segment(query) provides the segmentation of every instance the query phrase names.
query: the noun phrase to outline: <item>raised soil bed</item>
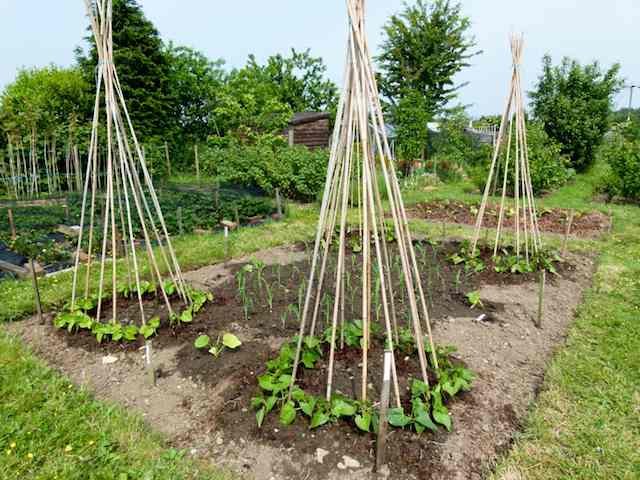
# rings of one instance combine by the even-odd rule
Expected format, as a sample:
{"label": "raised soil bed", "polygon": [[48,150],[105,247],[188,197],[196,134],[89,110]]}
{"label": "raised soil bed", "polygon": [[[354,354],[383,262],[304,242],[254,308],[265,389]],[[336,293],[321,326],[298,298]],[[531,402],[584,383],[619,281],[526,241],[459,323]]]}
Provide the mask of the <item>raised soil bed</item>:
{"label": "raised soil bed", "polygon": [[[441,200],[416,204],[409,209],[408,213],[410,217],[424,219],[432,221],[470,225],[475,225],[479,206],[456,201]],[[590,212],[575,212],[571,225],[570,235],[581,237],[596,238],[608,231],[611,221],[608,216],[600,212],[594,211]],[[544,209],[538,208],[538,222],[541,231],[546,233],[565,234],[568,220],[570,213],[567,209]],[[483,222],[483,227],[496,228],[498,222],[499,210],[499,204],[488,204]],[[506,208],[506,217],[503,221],[503,227],[507,229],[513,229],[515,222],[515,217],[513,209]]]}
{"label": "raised soil bed", "polygon": [[[138,345],[98,344],[87,334],[70,335],[49,325],[41,327],[32,319],[5,327],[21,335],[39,355],[79,384],[87,385],[101,399],[115,401],[142,413],[152,426],[168,435],[170,443],[218,466],[229,468],[259,480],[278,479],[372,479],[371,468],[374,462],[375,437],[343,422],[309,430],[307,421],[299,419],[289,428],[279,424],[277,414],[271,414],[259,430],[249,400],[259,392],[256,378],[283,343],[297,333],[298,322],[290,315],[283,324],[282,313],[292,304],[298,303],[299,286],[306,278],[310,262],[302,248],[269,250],[256,255],[268,264],[263,277],[274,286],[274,305],[270,311],[264,291],[249,287],[255,305],[246,320],[233,276],[243,264],[242,260],[210,267],[186,275],[201,287],[207,285],[214,294],[214,302],[205,307],[192,324],[173,330],[164,327],[153,341],[155,360],[161,371],[156,387],[149,385]],[[481,273],[465,273],[462,266],[453,266],[446,258],[459,247],[454,242],[434,246],[424,243],[419,254],[437,345],[456,345],[455,359],[477,374],[471,391],[458,397],[448,405],[453,418],[453,431],[417,434],[392,428],[388,441],[389,479],[483,479],[498,457],[508,449],[541,384],[549,358],[562,343],[585,287],[589,286],[593,265],[589,258],[574,256],[559,266],[559,276],[548,275],[542,330],[533,326],[537,308],[537,286],[534,275],[497,274],[489,268]],[[351,397],[359,387],[359,353],[347,350],[338,355],[336,387]],[[244,344],[236,351],[225,351],[218,359],[193,347],[194,340],[203,332],[214,338],[221,332],[233,332]],[[381,378],[381,351],[371,351],[370,380],[374,398]],[[419,372],[414,359],[399,357],[398,368],[402,385]],[[324,383],[322,365],[317,373],[302,377],[305,387],[321,393]],[[478,289],[485,308],[470,308],[463,293]],[[114,364],[102,362],[107,355],[118,359]],[[346,468],[344,455],[355,461]],[[479,314],[486,313],[487,319],[478,321]]]}

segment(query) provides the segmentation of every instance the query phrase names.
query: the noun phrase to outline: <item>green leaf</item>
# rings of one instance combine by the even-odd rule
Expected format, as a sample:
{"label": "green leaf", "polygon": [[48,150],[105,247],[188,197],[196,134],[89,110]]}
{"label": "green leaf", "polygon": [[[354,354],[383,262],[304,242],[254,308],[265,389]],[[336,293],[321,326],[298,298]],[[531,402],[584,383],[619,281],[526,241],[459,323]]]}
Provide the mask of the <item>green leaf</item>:
{"label": "green leaf", "polygon": [[[419,414],[415,416],[416,428],[419,425],[427,428],[433,431],[437,431],[437,426],[432,421],[428,411],[424,410],[419,413]],[[420,433],[422,432],[417,432]]]}
{"label": "green leaf", "polygon": [[182,311],[179,317],[179,321],[182,323],[191,323],[193,320],[193,314],[192,307],[190,307]]}
{"label": "green leaf", "polygon": [[176,291],[176,287],[173,281],[172,280],[168,280],[163,283],[164,290],[168,297],[169,296],[173,295]]}
{"label": "green leaf", "polygon": [[317,411],[313,416],[310,423],[310,429],[313,429],[325,424],[329,422],[330,418],[328,414],[322,411]]}
{"label": "green leaf", "polygon": [[160,326],[160,318],[156,316],[149,320],[147,323],[150,326],[155,330],[159,328]]}
{"label": "green leaf", "polygon": [[393,426],[402,428],[406,426],[411,422],[411,418],[405,415],[404,411],[402,407],[398,407],[396,408],[392,408],[388,410],[388,422]]}
{"label": "green leaf", "polygon": [[207,335],[201,335],[195,340],[194,344],[195,348],[200,349],[202,349],[208,347],[210,342],[210,337]]}
{"label": "green leaf", "polygon": [[281,410],[280,417],[280,422],[284,425],[290,425],[295,419],[296,415],[296,411],[294,403],[288,400],[283,406]]}
{"label": "green leaf", "polygon": [[265,407],[261,407],[256,413],[256,416],[257,424],[259,428],[262,426],[265,416],[266,410],[265,412]]}
{"label": "green leaf", "polygon": [[310,396],[307,400],[299,402],[299,405],[304,414],[308,416],[308,417],[312,417],[314,409],[317,403],[317,398],[315,397]]}
{"label": "green leaf", "polygon": [[306,336],[304,339],[304,343],[308,349],[313,349],[317,348],[320,344],[321,343],[320,339],[314,336]]}
{"label": "green leaf", "polygon": [[274,392],[279,392],[289,387],[292,380],[292,376],[288,374],[284,374],[279,376],[277,382],[274,383]]}
{"label": "green leaf", "polygon": [[142,334],[145,339],[147,339],[154,335],[154,334],[156,330],[149,324],[148,324],[141,326],[139,329],[139,333]]}
{"label": "green leaf", "polygon": [[311,351],[307,350],[303,352],[301,360],[305,368],[312,369],[315,367],[316,360],[317,361],[320,357],[320,355],[314,351]]}
{"label": "green leaf", "polygon": [[274,395],[267,397],[266,402],[265,400],[266,411],[269,412],[273,409],[278,399],[278,397]]}
{"label": "green leaf", "polygon": [[448,411],[444,406],[438,409],[434,409],[433,414],[433,419],[438,423],[444,426],[449,431],[451,431],[452,423],[451,418]]}
{"label": "green leaf", "polygon": [[264,374],[266,375],[259,376],[258,379],[259,386],[264,390],[271,391],[273,391],[276,385],[275,384],[273,375],[269,374]]}
{"label": "green leaf", "polygon": [[429,393],[429,386],[424,382],[422,380],[414,379],[411,386],[411,393],[412,397],[416,397],[421,395],[425,395]]}
{"label": "green leaf", "polygon": [[356,425],[360,430],[368,432],[370,431],[371,423],[372,416],[371,413],[363,413],[365,414],[360,414],[355,416],[355,421]]}
{"label": "green leaf", "polygon": [[224,346],[231,349],[235,349],[239,347],[242,343],[236,336],[230,333],[225,333],[223,336],[222,342]]}
{"label": "green leaf", "polygon": [[129,325],[124,328],[123,333],[124,339],[128,341],[134,341],[139,332],[138,327],[134,325]]}
{"label": "green leaf", "polygon": [[305,401],[306,399],[306,395],[304,391],[300,388],[299,387],[295,387],[292,391],[291,395],[294,400],[298,402]]}
{"label": "green leaf", "polygon": [[348,402],[341,398],[334,398],[331,403],[331,412],[334,417],[349,417],[354,415],[357,411],[356,406]]}

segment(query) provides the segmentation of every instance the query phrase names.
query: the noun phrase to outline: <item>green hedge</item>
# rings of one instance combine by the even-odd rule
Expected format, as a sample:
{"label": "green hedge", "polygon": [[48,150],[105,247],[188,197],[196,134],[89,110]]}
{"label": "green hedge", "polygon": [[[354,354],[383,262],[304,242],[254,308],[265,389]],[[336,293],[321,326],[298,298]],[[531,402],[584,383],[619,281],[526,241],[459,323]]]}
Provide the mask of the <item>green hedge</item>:
{"label": "green hedge", "polygon": [[[575,171],[571,168],[569,158],[561,153],[561,146],[548,136],[540,124],[531,121],[527,126],[528,153],[532,187],[536,195],[554,190],[564,185],[575,175]],[[490,165],[490,160],[470,169],[469,174],[473,182],[480,190],[484,189],[486,182]],[[513,160],[515,156],[515,142],[512,141],[512,147],[508,185],[513,186],[515,173],[513,166]],[[502,181],[503,172],[498,172],[500,181]],[[504,166],[504,158],[499,164]],[[500,155],[506,155],[505,150]]]}
{"label": "green hedge", "polygon": [[329,153],[326,149],[311,150],[302,146],[290,147],[280,141],[265,140],[249,145],[237,141],[233,141],[224,146],[210,145],[202,147],[200,158],[201,169],[206,175],[217,176],[221,182],[250,187],[258,187],[270,195],[274,194],[276,188],[286,197],[303,201],[314,201],[323,190]]}
{"label": "green hedge", "polygon": [[624,135],[617,130],[601,147],[599,151],[599,157],[606,165],[606,170],[599,182],[599,189],[611,198],[620,197],[630,200],[640,200],[640,141]]}

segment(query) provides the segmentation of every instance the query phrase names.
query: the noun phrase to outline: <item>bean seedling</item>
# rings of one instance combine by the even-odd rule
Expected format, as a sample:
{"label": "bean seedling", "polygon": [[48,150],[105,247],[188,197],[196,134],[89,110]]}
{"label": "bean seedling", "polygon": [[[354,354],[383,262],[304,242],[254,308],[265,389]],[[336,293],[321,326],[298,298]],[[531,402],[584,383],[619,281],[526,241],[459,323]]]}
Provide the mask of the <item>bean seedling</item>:
{"label": "bean seedling", "polygon": [[218,335],[217,340],[212,344],[209,335],[201,335],[195,340],[194,345],[197,349],[208,349],[208,352],[212,354],[217,359],[225,349],[229,349],[234,350],[241,346],[242,342],[238,338],[238,337],[230,333],[224,333],[222,336]]}

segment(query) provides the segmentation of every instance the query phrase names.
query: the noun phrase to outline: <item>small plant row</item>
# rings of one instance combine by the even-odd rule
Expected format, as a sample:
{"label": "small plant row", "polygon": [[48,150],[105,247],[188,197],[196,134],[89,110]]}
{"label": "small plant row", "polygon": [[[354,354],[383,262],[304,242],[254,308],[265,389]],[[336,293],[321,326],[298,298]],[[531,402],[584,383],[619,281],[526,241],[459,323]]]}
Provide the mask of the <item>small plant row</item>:
{"label": "small plant row", "polygon": [[[514,254],[507,249],[503,248],[500,255],[493,256],[492,261],[494,265],[494,271],[498,273],[511,273],[522,274],[545,270],[557,275],[555,264],[560,261],[557,253],[551,250],[542,250],[531,254],[528,261],[523,255],[518,256]],[[479,273],[483,271],[487,268],[485,261],[481,258],[479,248],[473,252],[469,242],[464,241],[459,251],[452,254],[448,257],[449,261],[455,265],[464,265],[465,271]]]}
{"label": "small plant row", "polygon": [[[148,339],[156,334],[161,325],[160,318],[156,316],[147,321],[144,325],[122,324],[115,319],[108,323],[103,323],[91,316],[95,311],[98,305],[98,298],[96,293],[88,298],[77,299],[73,308],[68,302],[54,320],[54,327],[61,329],[66,329],[70,334],[83,330],[91,332],[99,344],[106,340],[116,342],[124,341],[129,342],[136,341],[139,336]],[[171,326],[179,325],[192,322],[194,315],[198,313],[208,301],[213,301],[213,294],[190,288],[188,293],[192,303],[178,314],[174,313],[169,319]],[[157,287],[149,281],[141,281],[140,286],[140,295],[147,297],[157,295]],[[129,298],[138,292],[137,288],[126,285],[118,289],[118,293],[125,298]],[[163,285],[168,296],[176,295],[176,287],[173,282],[167,281]],[[103,297],[103,301],[109,298]]]}
{"label": "small plant row", "polygon": [[[379,425],[379,412],[371,402],[356,400],[340,394],[334,394],[330,400],[310,394],[297,386],[293,388],[289,397],[296,346],[299,339],[295,338],[282,346],[277,357],[267,362],[265,373],[257,378],[261,393],[250,401],[256,413],[257,425],[261,427],[267,414],[279,409],[279,420],[284,425],[291,425],[299,415],[308,418],[310,430],[339,420],[351,422],[362,432],[377,432]],[[411,380],[411,396],[410,407],[407,411],[402,407],[391,408],[388,412],[388,423],[394,427],[414,429],[418,434],[427,430],[436,431],[439,425],[451,430],[452,422],[445,402],[459,393],[470,389],[474,375],[463,366],[453,364],[449,356],[456,350],[450,347],[436,350],[440,368],[436,371],[438,382],[431,386],[418,379]],[[306,369],[314,369],[323,357],[324,346],[329,344],[329,331],[320,338],[313,336],[303,337],[301,356],[301,366]],[[360,347],[363,335],[361,321],[345,323],[344,334],[345,343],[352,347]],[[416,354],[415,342],[409,329],[401,329],[399,335],[398,350],[410,354]]]}

